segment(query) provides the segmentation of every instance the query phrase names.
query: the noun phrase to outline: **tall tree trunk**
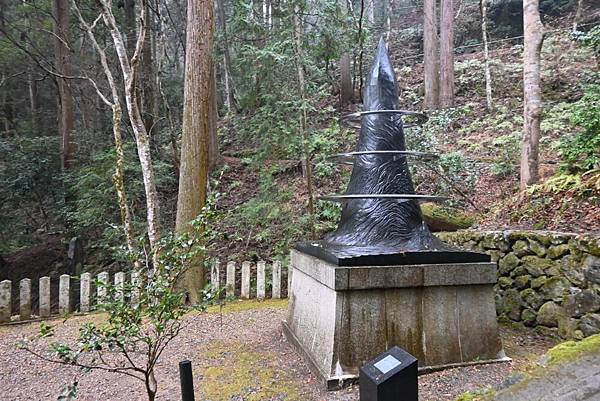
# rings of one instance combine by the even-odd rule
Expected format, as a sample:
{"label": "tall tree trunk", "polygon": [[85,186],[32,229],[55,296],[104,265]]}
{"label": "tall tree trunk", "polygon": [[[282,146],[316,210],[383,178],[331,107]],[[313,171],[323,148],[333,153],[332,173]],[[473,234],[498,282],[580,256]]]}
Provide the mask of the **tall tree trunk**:
{"label": "tall tree trunk", "polygon": [[[213,44],[213,0],[188,0],[187,7],[186,57],[185,70],[183,117],[180,173],[176,223],[176,230],[180,232],[189,229],[189,222],[196,218],[206,202],[209,164],[210,139],[215,98],[214,87]],[[189,267],[181,281],[181,285],[186,289],[190,301],[196,304],[199,300],[199,293],[204,283],[204,276],[202,261],[198,260],[194,265]]]}
{"label": "tall tree trunk", "polygon": [[520,187],[522,191],[529,185],[537,182],[539,178],[538,165],[538,153],[542,109],[541,100],[540,71],[540,54],[544,36],[543,27],[540,17],[539,8],[539,0],[524,0],[523,5],[524,31],[524,49],[523,72],[524,98],[524,121],[521,156],[520,179]]}
{"label": "tall tree trunk", "polygon": [[454,106],[454,50],[453,46],[454,40],[454,0],[441,0],[440,21],[440,74],[439,78],[440,92],[440,105],[444,108],[448,108]]}
{"label": "tall tree trunk", "polygon": [[482,37],[483,44],[484,50],[484,60],[485,84],[486,100],[487,110],[493,110],[492,87],[492,83],[490,67],[490,62],[488,38],[487,21],[487,14],[488,0],[480,0],[481,21]]}
{"label": "tall tree trunk", "polygon": [[437,109],[439,105],[439,89],[438,48],[437,19],[436,4],[436,0],[424,0],[424,86],[425,96],[424,103],[425,109]]}
{"label": "tall tree trunk", "polygon": [[342,55],[339,62],[340,66],[340,107],[344,107],[347,103],[348,104],[352,102],[354,96],[352,84],[352,76],[351,61],[349,53],[345,52]]}
{"label": "tall tree trunk", "polygon": [[[74,148],[72,136],[74,128],[74,118],[73,95],[69,82],[65,79],[58,78],[59,106],[59,130],[62,140],[62,153],[61,157],[63,170],[69,170],[72,164],[74,156]],[[59,74],[66,76],[72,76],[72,69],[68,44],[70,39],[69,31],[70,27],[69,18],[69,0],[54,0],[55,38],[55,51],[56,67]]]}

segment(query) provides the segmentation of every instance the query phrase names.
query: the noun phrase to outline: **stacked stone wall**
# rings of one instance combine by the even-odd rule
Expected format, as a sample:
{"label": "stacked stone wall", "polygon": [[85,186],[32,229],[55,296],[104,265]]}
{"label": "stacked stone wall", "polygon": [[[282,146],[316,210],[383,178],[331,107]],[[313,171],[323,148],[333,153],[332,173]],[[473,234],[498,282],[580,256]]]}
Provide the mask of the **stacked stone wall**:
{"label": "stacked stone wall", "polygon": [[497,314],[502,318],[521,323],[544,332],[555,332],[563,338],[572,339],[580,339],[600,332],[600,238],[596,236],[537,231],[484,231],[466,230],[457,232],[437,233],[442,240],[476,251],[480,251],[490,254],[493,261],[498,262],[498,281],[495,287]]}

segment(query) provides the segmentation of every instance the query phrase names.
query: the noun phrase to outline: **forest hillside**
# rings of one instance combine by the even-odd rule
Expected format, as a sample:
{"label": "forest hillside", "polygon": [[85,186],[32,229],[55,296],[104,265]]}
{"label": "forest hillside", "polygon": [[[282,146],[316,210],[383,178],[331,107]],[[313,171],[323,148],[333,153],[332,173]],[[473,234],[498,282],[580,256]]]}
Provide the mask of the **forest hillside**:
{"label": "forest hillside", "polygon": [[[185,112],[186,61],[192,57],[186,43],[186,4],[178,0],[108,4],[101,14],[93,3],[37,0],[25,3],[3,0],[0,15],[0,180],[2,187],[0,210],[0,279],[60,272],[67,269],[66,250],[71,237],[84,239],[86,251],[85,270],[118,269],[135,249],[154,249],[160,226],[165,233],[175,229],[181,210],[182,178],[199,174],[185,170],[194,164],[210,170],[208,183],[200,185],[210,216],[203,227],[210,227],[210,254],[234,260],[285,259],[293,242],[310,237],[318,238],[336,226],[342,206],[319,199],[321,195],[344,192],[352,170],[329,156],[355,150],[359,120],[343,116],[361,110],[361,89],[380,36],[386,40],[398,80],[401,108],[427,114],[426,124],[404,129],[409,150],[438,153],[439,159],[411,164],[416,192],[449,197],[443,204],[421,204],[425,219],[434,231],[463,228],[552,230],[600,234],[600,91],[598,69],[600,57],[600,6],[592,1],[544,0],[539,5],[544,32],[541,54],[541,136],[539,140],[539,180],[521,191],[519,180],[523,126],[523,78],[524,36],[522,1],[456,1],[452,17],[453,90],[451,106],[431,107],[425,103],[428,90],[423,2],[419,0],[355,2],[294,2],[217,0],[213,14],[214,32],[213,65],[188,63],[211,79],[212,97],[201,98],[208,136],[201,140],[206,153],[186,161],[186,135],[194,115]],[[110,10],[115,28],[123,34],[121,54],[111,30],[100,23]],[[126,57],[139,54],[137,77],[132,78]],[[116,126],[122,131],[122,149],[115,152]],[[104,72],[113,70],[113,86]],[[482,34],[482,22],[487,21],[487,35]],[[129,219],[123,232],[124,211]],[[488,11],[482,20],[482,3]],[[113,105],[122,103],[119,115]]]}

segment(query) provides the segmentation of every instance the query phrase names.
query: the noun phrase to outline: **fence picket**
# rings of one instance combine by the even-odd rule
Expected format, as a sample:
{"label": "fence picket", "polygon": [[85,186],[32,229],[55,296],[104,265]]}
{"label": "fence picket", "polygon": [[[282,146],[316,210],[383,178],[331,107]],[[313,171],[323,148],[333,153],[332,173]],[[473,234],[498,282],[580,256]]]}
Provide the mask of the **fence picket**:
{"label": "fence picket", "polygon": [[281,298],[281,265],[280,261],[274,261],[272,264],[272,298],[277,299]]}
{"label": "fence picket", "polygon": [[91,273],[83,273],[80,277],[80,312],[84,313],[90,311],[90,307],[91,281]]}
{"label": "fence picket", "polygon": [[29,320],[31,317],[31,280],[27,278],[20,280],[19,287],[19,300],[20,298],[19,313],[20,311],[19,318],[21,320]]}
{"label": "fence picket", "polygon": [[233,297],[235,294],[235,262],[231,261],[227,263],[226,288],[226,296],[229,297]]}
{"label": "fence picket", "polygon": [[131,273],[131,282],[132,288],[130,300],[134,304],[139,302],[140,290],[139,285],[140,287],[140,279],[139,272],[136,271]]}
{"label": "fence picket", "polygon": [[71,308],[70,301],[70,275],[64,274],[59,277],[59,315],[65,315],[69,313]]}
{"label": "fence picket", "polygon": [[266,299],[265,298],[265,275],[266,265],[265,261],[261,261],[257,262],[257,299],[262,300]]}
{"label": "fence picket", "polygon": [[11,319],[12,310],[11,312],[12,303],[11,305],[12,293],[12,282],[9,280],[5,280],[0,283],[0,322],[9,322]]}
{"label": "fence picket", "polygon": [[242,278],[241,287],[241,298],[248,299],[250,298],[250,271],[251,263],[247,261],[243,261],[245,262],[242,262],[242,275],[241,280]]}
{"label": "fence picket", "polygon": [[116,296],[120,301],[124,300],[124,290],[125,274],[122,272],[116,272],[114,276],[114,284],[116,292]]}
{"label": "fence picket", "polygon": [[107,294],[107,288],[104,286],[108,284],[109,284],[109,273],[107,272],[100,272],[97,277],[98,281],[105,284],[105,285],[99,284],[97,287],[97,300],[98,302],[102,302],[105,298]]}
{"label": "fence picket", "polygon": [[51,294],[50,277],[44,276],[39,279],[39,315],[44,318],[50,316],[51,312]]}
{"label": "fence picket", "polygon": [[[256,299],[263,300],[267,298],[267,274],[271,275],[272,283],[270,297],[279,300],[282,296],[282,277],[284,268],[280,261],[272,261],[270,273],[266,261],[257,261],[256,270],[256,290],[252,286],[252,264],[249,260],[241,263],[241,281],[240,298],[247,299],[252,297],[256,291]],[[93,286],[91,273],[82,273],[79,278],[79,312],[88,313],[93,309],[93,305],[106,299],[108,292],[106,286],[96,285],[96,294],[92,294]],[[118,299],[127,299],[133,304],[139,302],[140,292],[140,273],[131,271],[131,283],[132,289],[125,294],[125,282],[128,276],[123,272],[116,272],[113,279]],[[68,315],[74,307],[72,296],[76,294],[76,288],[72,288],[70,275],[64,274],[59,277],[58,310],[59,315]],[[26,320],[31,319],[32,313],[31,287],[31,279],[26,278],[19,281],[19,320]],[[39,279],[39,315],[42,319],[52,316],[51,303],[51,278],[46,276]],[[12,281],[5,280],[0,283],[0,323],[10,322],[12,313]],[[236,289],[236,262],[230,261],[226,263],[225,288],[227,297],[234,297]],[[214,290],[218,290],[221,284],[220,269],[220,259],[215,259],[211,265],[211,285]],[[110,284],[110,273],[102,272],[97,275],[97,280],[106,284]],[[288,266],[288,294],[291,287],[292,269]]]}
{"label": "fence picket", "polygon": [[220,263],[219,259],[215,259],[211,266],[211,286],[213,291],[218,291],[220,286]]}
{"label": "fence picket", "polygon": [[290,295],[292,286],[292,282],[293,270],[292,266],[288,264],[287,269],[287,296],[289,299]]}

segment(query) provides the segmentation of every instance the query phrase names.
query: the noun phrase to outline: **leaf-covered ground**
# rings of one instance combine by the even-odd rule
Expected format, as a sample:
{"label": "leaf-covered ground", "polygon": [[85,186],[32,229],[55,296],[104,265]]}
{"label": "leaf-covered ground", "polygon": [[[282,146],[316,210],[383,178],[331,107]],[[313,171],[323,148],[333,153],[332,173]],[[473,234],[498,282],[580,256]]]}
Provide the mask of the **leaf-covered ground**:
{"label": "leaf-covered ground", "polygon": [[[283,401],[358,400],[357,388],[353,387],[337,392],[325,392],[305,364],[283,337],[280,323],[286,314],[287,300],[274,301],[239,301],[226,306],[221,313],[216,307],[203,314],[191,313],[184,318],[186,327],[178,338],[173,342],[159,362],[157,376],[159,383],[158,400],[179,400],[178,361],[191,359],[194,372],[196,399],[206,401]],[[15,347],[20,340],[36,335],[39,330],[39,323],[0,326],[0,401],[56,399],[63,387],[75,380],[79,381],[79,400],[144,400],[143,384],[133,379],[103,372],[84,373],[74,368],[56,365],[43,361]],[[420,399],[426,401],[453,400],[458,394],[483,387],[500,385],[512,372],[536,359],[555,343],[554,339],[544,337],[532,331],[502,327],[502,337],[506,353],[513,358],[513,362],[452,369],[419,377]],[[48,322],[54,327],[55,335],[40,341],[39,347],[54,341],[74,341],[79,325],[90,320],[102,320],[102,314]]]}

